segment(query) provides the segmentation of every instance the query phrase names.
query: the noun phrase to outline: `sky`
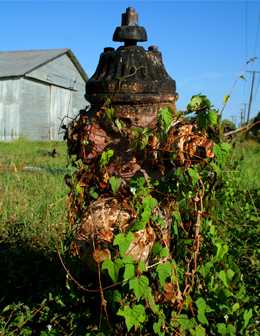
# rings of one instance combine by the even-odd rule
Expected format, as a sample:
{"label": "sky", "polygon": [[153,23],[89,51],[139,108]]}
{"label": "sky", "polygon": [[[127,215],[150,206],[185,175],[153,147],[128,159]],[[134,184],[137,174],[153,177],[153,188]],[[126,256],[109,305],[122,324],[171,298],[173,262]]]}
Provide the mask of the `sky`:
{"label": "sky", "polygon": [[[222,109],[224,96],[231,93],[231,97],[224,111],[224,117],[232,119],[238,123],[240,119],[240,111],[243,104],[248,104],[252,73],[245,72],[255,70],[260,71],[260,1],[241,1],[237,0],[229,1],[167,1],[141,0],[137,1],[125,0],[110,1],[88,0],[74,1],[70,0],[60,1],[0,1],[0,24],[1,40],[0,51],[15,50],[63,48],[70,48],[83,66],[89,77],[94,73],[101,53],[104,47],[119,47],[120,43],[113,42],[112,37],[115,27],[121,24],[121,14],[129,6],[134,7],[139,15],[139,25],[145,26],[148,36],[148,41],[140,44],[146,48],[150,45],[157,45],[162,54],[165,67],[170,76],[176,80],[178,96],[177,109],[184,110],[192,96],[200,93],[208,96],[215,108]],[[260,109],[260,74],[256,74],[251,115],[254,116]],[[256,61],[246,65],[247,59],[259,56]],[[242,72],[246,78],[237,80]]]}

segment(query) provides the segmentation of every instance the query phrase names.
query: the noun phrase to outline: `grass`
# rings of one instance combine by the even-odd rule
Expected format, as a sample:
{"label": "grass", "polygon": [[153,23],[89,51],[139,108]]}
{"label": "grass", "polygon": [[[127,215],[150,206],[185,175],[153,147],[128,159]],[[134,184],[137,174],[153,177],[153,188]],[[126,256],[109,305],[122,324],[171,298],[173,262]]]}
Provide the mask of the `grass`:
{"label": "grass", "polygon": [[[18,300],[28,301],[32,299],[39,302],[46,293],[53,289],[62,279],[63,274],[55,252],[56,246],[64,237],[68,227],[66,217],[66,197],[68,190],[64,182],[64,175],[66,171],[66,149],[64,143],[31,142],[21,140],[10,143],[0,143],[1,152],[0,165],[0,270],[1,274],[0,289],[0,305],[6,305]],[[60,156],[53,158],[49,154],[55,147]],[[58,269],[61,274],[56,274]]]}
{"label": "grass", "polygon": [[[71,298],[74,292],[66,293],[66,275],[57,256],[56,246],[65,238],[69,228],[66,217],[66,197],[68,190],[64,182],[64,175],[68,172],[65,143],[56,142],[30,142],[22,140],[9,143],[0,143],[0,271],[1,275],[0,288],[0,310],[9,305],[9,310],[0,313],[0,336],[23,335],[31,335],[23,325],[27,325],[30,330],[36,330],[32,335],[59,335],[66,334],[65,330],[74,330],[70,335],[92,335],[85,332],[84,325],[90,325],[88,318],[91,304],[86,305],[76,297]],[[260,144],[252,141],[247,141],[237,145],[234,150],[231,167],[236,166],[236,170],[227,171],[229,184],[219,197],[216,214],[216,220],[223,231],[223,236],[229,243],[230,249],[244,272],[248,286],[253,286],[252,297],[258,294],[254,290],[257,286],[254,273],[259,265],[257,254],[257,239],[259,218],[260,162]],[[49,323],[58,325],[59,333],[41,332]],[[55,148],[60,155],[54,158],[48,154]],[[28,308],[33,317],[27,317]],[[226,204],[224,209],[221,204]],[[73,327],[70,323],[76,323]]]}
{"label": "grass", "polygon": [[248,140],[241,143],[235,147],[234,154],[234,159],[238,160],[238,166],[240,174],[239,175],[239,188],[249,190],[260,190],[260,143],[253,140]]}
{"label": "grass", "polygon": [[[2,241],[14,242],[18,240],[29,240],[32,246],[37,245],[44,246],[49,250],[51,241],[56,239],[66,230],[66,214],[64,210],[65,206],[67,190],[63,178],[66,171],[66,150],[64,144],[58,143],[30,142],[19,141],[11,143],[2,143],[1,148],[0,169],[1,173],[0,188],[0,236]],[[59,153],[59,157],[53,158],[48,153],[55,147]]]}

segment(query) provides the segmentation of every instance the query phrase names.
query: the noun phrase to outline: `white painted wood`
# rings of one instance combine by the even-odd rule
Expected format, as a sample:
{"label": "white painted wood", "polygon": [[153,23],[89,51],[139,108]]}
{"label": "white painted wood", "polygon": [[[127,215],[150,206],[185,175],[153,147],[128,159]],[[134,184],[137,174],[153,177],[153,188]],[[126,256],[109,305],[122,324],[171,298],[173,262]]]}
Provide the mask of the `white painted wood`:
{"label": "white painted wood", "polygon": [[49,140],[49,119],[50,97],[50,86],[46,84],[26,79],[22,79],[21,91],[20,112],[20,136],[33,140]]}
{"label": "white painted wood", "polygon": [[63,135],[61,129],[62,123],[67,123],[68,118],[72,116],[72,91],[70,90],[54,86],[51,86],[50,112],[49,122],[50,128],[50,140],[62,139]]}
{"label": "white painted wood", "polygon": [[20,103],[20,79],[10,79],[8,80],[0,80],[0,140],[4,140],[8,141],[19,138],[20,128],[19,103]]}

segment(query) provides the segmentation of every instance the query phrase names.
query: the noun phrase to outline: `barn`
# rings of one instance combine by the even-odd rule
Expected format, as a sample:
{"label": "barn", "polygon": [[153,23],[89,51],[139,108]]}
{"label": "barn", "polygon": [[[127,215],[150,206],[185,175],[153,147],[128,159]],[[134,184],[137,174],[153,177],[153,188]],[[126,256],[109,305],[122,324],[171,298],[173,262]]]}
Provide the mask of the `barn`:
{"label": "barn", "polygon": [[57,140],[62,138],[60,127],[62,120],[68,120],[77,114],[79,110],[85,107],[87,103],[84,98],[85,84],[87,80],[87,76],[84,70],[70,49],[51,49],[49,50],[38,50],[20,51],[0,52],[0,140],[11,140],[23,137],[33,140]]}

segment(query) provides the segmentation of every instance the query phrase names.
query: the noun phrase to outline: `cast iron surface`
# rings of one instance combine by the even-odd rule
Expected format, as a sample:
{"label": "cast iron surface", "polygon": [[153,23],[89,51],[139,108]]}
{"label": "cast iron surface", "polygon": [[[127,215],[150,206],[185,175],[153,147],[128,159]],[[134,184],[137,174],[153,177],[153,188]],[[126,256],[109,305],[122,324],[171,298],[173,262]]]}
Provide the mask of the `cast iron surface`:
{"label": "cast iron surface", "polygon": [[[133,8],[127,8],[126,13],[122,13],[122,22],[121,26],[116,28],[113,38],[114,41],[124,42],[124,46],[120,46],[118,49],[110,48],[104,48],[104,52],[101,54],[98,66],[94,74],[89,80],[86,85],[86,98],[92,105],[92,109],[96,110],[106,102],[109,98],[118,115],[125,118],[131,119],[135,125],[142,126],[147,126],[155,123],[155,118],[159,108],[165,105],[170,105],[174,110],[176,97],[176,86],[175,82],[168,74],[164,67],[161,54],[156,46],[150,46],[147,51],[142,47],[137,45],[138,42],[147,41],[147,35],[144,27],[138,26],[138,16]],[[144,113],[143,116],[135,115]]]}

